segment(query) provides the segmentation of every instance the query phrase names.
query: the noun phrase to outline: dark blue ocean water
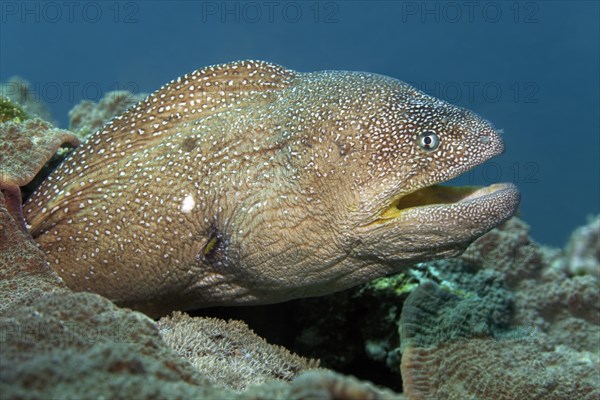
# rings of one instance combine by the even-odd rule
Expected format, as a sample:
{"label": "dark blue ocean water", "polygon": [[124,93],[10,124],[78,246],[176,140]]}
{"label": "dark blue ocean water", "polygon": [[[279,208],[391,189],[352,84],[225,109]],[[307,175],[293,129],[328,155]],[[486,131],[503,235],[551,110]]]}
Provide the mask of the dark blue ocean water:
{"label": "dark blue ocean water", "polygon": [[269,60],[300,71],[328,69],[359,70],[389,75],[411,83],[429,93],[474,110],[504,130],[507,152],[459,180],[463,183],[487,183],[491,181],[514,181],[522,191],[521,217],[531,224],[535,240],[561,246],[574,228],[584,223],[587,215],[599,213],[600,91],[599,81],[600,15],[598,2],[554,1],[461,1],[457,2],[373,1],[306,1],[199,1],[169,2],[147,1],[0,1],[0,81],[17,74],[29,81],[63,127],[68,125],[67,112],[83,99],[98,100],[105,92],[122,88],[149,93],[179,75],[210,64],[246,58]]}

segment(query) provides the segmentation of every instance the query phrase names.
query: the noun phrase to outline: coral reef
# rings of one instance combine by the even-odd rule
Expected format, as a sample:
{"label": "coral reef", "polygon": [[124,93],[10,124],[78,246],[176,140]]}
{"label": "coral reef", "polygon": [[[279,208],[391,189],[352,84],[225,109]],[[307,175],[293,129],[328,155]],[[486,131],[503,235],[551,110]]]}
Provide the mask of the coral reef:
{"label": "coral reef", "polygon": [[[431,283],[423,284],[411,294],[404,304],[400,326],[402,341],[402,374],[405,390],[410,400],[435,398],[452,399],[476,398],[481,399],[509,399],[518,398],[539,399],[596,399],[600,397],[600,382],[597,372],[600,368],[600,296],[596,279],[591,275],[573,276],[568,265],[572,258],[567,250],[566,254],[538,245],[529,238],[527,224],[514,218],[473,243],[460,259],[428,263],[438,281],[448,289],[443,290]],[[585,254],[596,251],[595,242],[587,240],[578,253]],[[495,284],[478,285],[478,277],[491,276]],[[488,294],[481,297],[483,287]]]}
{"label": "coral reef", "polygon": [[30,118],[21,107],[17,104],[13,102],[8,98],[4,96],[0,95],[0,123],[9,122],[7,121],[20,122]]}
{"label": "coral reef", "polygon": [[21,194],[19,186],[29,183],[46,162],[62,144],[67,143],[75,146],[80,142],[69,132],[55,129],[45,121],[34,119],[19,123],[11,122],[0,123],[0,292],[0,312],[10,309],[14,303],[21,299],[39,297],[42,293],[67,290],[58,276],[47,264],[41,252],[23,225],[21,205]]}
{"label": "coral reef", "polygon": [[303,374],[293,381],[288,395],[282,398],[295,399],[337,399],[341,400],[350,399],[363,400],[392,399],[402,400],[406,398],[402,395],[398,395],[388,390],[383,390],[367,383],[362,382],[352,377],[336,374],[330,371],[317,372],[311,371]]}
{"label": "coral reef", "polygon": [[68,129],[76,133],[80,138],[84,138],[102,127],[107,122],[114,117],[123,113],[126,109],[144,99],[147,94],[136,94],[123,90],[107,92],[104,97],[97,103],[85,99],[69,111],[70,124]]}
{"label": "coral reef", "polygon": [[541,248],[529,237],[529,228],[527,224],[518,218],[514,217],[480,238],[470,245],[460,258],[469,264],[482,269],[489,269],[503,273],[505,283],[512,288],[517,286],[522,280],[536,276],[545,266],[549,265],[554,257],[558,254],[557,250]]}
{"label": "coral reef", "polygon": [[[439,383],[451,379],[454,370],[474,387],[473,395],[482,395],[478,399],[492,398],[474,388],[479,378],[483,383],[488,375],[503,378],[502,365],[512,365],[514,377],[528,373],[527,360],[547,365],[547,375],[540,374],[531,376],[529,393],[543,393],[567,400],[572,393],[564,388],[546,392],[537,386],[555,378],[566,385],[575,382],[575,387],[592,397],[598,395],[600,378],[595,371],[600,370],[600,295],[596,279],[591,274],[573,275],[569,266],[572,258],[571,253],[538,245],[530,238],[527,224],[516,217],[475,241],[460,258],[417,264],[402,274],[379,279],[359,288],[320,298],[297,300],[292,308],[297,324],[298,333],[293,341],[285,346],[292,350],[321,359],[323,366],[346,372],[354,372],[356,363],[362,363],[362,376],[398,389],[392,378],[400,365],[399,359],[402,349],[400,335],[396,334],[400,320],[400,311],[408,293],[433,281],[456,301],[446,301],[441,318],[430,324],[431,346],[438,345],[437,340],[445,334],[452,338],[439,353],[446,357],[445,349],[459,345],[488,348],[493,359],[482,358],[483,352],[475,352],[465,358],[465,370],[460,370],[460,361],[448,361],[448,370],[418,371],[429,364],[404,361],[412,367],[406,367],[402,377],[409,386],[411,377],[426,374]],[[432,347],[405,347],[413,352],[405,357],[409,359],[424,349],[431,352],[429,360],[433,363],[442,363],[441,358],[434,358]],[[594,254],[598,247],[587,233],[585,245],[578,250],[579,254]],[[461,398],[466,392],[452,392],[449,385],[439,391],[437,398]],[[516,387],[508,393],[509,398],[522,398]],[[489,364],[489,371],[484,375],[477,366]],[[572,372],[556,378],[562,367]],[[521,358],[512,353],[511,346],[522,354]],[[369,371],[377,371],[378,377],[371,377]]]}
{"label": "coral reef", "polygon": [[[158,325],[143,314],[119,308],[103,297],[88,293],[73,293],[64,287],[46,263],[33,242],[17,225],[9,214],[0,207],[1,235],[0,261],[2,286],[0,293],[0,390],[3,399],[54,398],[165,398],[298,399],[318,398],[327,399],[402,399],[397,394],[324,370],[298,376],[289,385],[273,381],[249,389],[239,394],[211,384],[209,377],[219,377],[227,367],[226,376],[233,381],[256,381],[258,375],[283,378],[290,378],[303,367],[315,365],[274,346],[270,346],[255,336],[240,323],[186,318],[181,314],[165,319]],[[185,341],[198,357],[202,351],[221,358],[204,357],[201,372],[168,346],[163,337],[181,352]],[[191,342],[199,337],[198,333],[186,340],[183,336],[200,327],[208,327],[208,341],[202,344]],[[246,360],[248,353],[261,362]],[[268,372],[270,362],[273,370]]]}
{"label": "coral reef", "polygon": [[472,310],[473,299],[452,294],[432,283],[420,285],[409,297],[404,304],[400,325],[403,353],[401,366],[405,392],[410,400],[433,399],[493,399],[504,400],[521,398],[546,400],[595,399],[600,393],[596,381],[596,370],[556,348],[550,347],[531,330],[517,329],[502,331],[487,324],[490,314],[481,309]]}
{"label": "coral reef", "polygon": [[69,131],[57,129],[48,123],[40,119],[32,119],[21,123],[9,122],[0,124],[0,163],[3,173],[2,183],[6,185],[23,186],[29,182],[49,159],[54,155],[60,146],[67,144],[75,147],[81,142]]}
{"label": "coral reef", "polygon": [[0,190],[3,194],[6,210],[10,212],[18,223],[22,224],[21,195],[19,187],[28,184],[62,145],[67,144],[75,147],[81,142],[70,132],[54,128],[47,122],[39,119],[31,119],[20,123],[16,122],[6,122],[0,124]]}
{"label": "coral reef", "polygon": [[[294,321],[290,350],[322,359],[322,365],[357,374],[400,389],[400,370],[408,399],[600,399],[600,293],[598,279],[598,217],[574,233],[564,252],[533,243],[526,224],[515,217],[474,242],[460,258],[418,264],[401,274],[376,280],[364,286],[321,298],[304,299],[275,307]],[[59,130],[38,119],[0,124],[0,355],[0,392],[3,398],[198,398],[264,399],[277,398],[370,399],[405,398],[395,393],[318,367],[317,363],[265,342],[241,322],[192,317],[178,312],[156,323],[143,314],[124,309],[95,294],[71,292],[47,264],[37,246],[21,225],[19,187],[30,181],[62,143],[77,145],[78,141],[69,131]],[[263,308],[263,328],[274,332],[277,318]]]}
{"label": "coral reef", "polygon": [[505,284],[514,294],[514,307],[513,324],[536,329],[538,338],[550,346],[565,346],[563,350],[570,349],[575,352],[572,357],[578,357],[577,351],[597,352],[600,341],[600,295],[597,278],[592,274],[572,275],[572,262],[578,263],[584,257],[590,264],[599,263],[597,256],[598,248],[593,236],[593,222],[589,227],[575,232],[573,237],[580,237],[580,232],[585,232],[582,245],[578,245],[575,257],[570,244],[564,252],[535,244],[528,236],[528,226],[523,222],[514,218],[499,228],[490,232],[472,244],[463,258],[475,265],[499,272],[503,275]]}
{"label": "coral reef", "polygon": [[0,313],[10,309],[13,303],[19,300],[38,297],[46,293],[67,290],[59,277],[47,264],[43,255],[35,243],[8,211],[4,203],[4,195],[0,191]]}
{"label": "coral reef", "polygon": [[29,82],[17,76],[15,76],[10,78],[7,82],[0,83],[0,95],[9,99],[20,106],[27,115],[32,116],[36,116],[48,122],[54,123],[51,116],[50,112],[45,104],[41,101],[40,96],[30,86]]}
{"label": "coral reef", "polygon": [[255,335],[244,322],[232,320],[228,322],[212,318],[192,318],[182,312],[175,312],[172,316],[161,318],[158,322],[159,331],[166,344],[187,360],[216,386],[222,386],[241,391],[252,385],[257,385],[273,379],[289,381],[301,371],[318,367],[318,360],[308,360],[293,354],[282,347],[269,344],[263,339]]}
{"label": "coral reef", "polygon": [[571,236],[566,247],[565,252],[564,259],[570,273],[576,275],[591,275],[600,280],[600,214],[588,220],[588,224],[575,230]]}
{"label": "coral reef", "polygon": [[105,398],[196,397],[210,393],[205,379],[192,367],[164,345],[152,320],[142,314],[119,309],[107,300],[97,295],[86,293],[75,294],[67,291],[36,296],[31,296],[6,310],[0,316],[0,329],[3,333],[0,355],[0,387],[5,398]]}

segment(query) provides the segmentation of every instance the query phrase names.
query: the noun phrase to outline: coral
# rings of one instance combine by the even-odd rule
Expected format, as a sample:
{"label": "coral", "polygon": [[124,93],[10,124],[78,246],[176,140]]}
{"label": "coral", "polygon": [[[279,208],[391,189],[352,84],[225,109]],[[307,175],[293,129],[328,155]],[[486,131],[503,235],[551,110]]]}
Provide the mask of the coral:
{"label": "coral", "polygon": [[589,220],[587,225],[581,227],[575,230],[571,236],[566,247],[565,252],[564,259],[570,273],[576,275],[591,275],[600,280],[600,214]]}
{"label": "coral", "polygon": [[53,128],[49,123],[39,119],[32,119],[20,123],[12,122],[0,123],[0,189],[3,193],[4,202],[8,211],[18,223],[22,223],[21,196],[19,186],[23,186],[29,183],[55,153],[60,146],[64,144],[75,146],[79,145],[79,140],[68,131]]}
{"label": "coral", "polygon": [[0,95],[0,123],[9,122],[7,121],[20,122],[30,118],[21,107],[17,104],[12,102],[11,100],[4,96]]}
{"label": "coral", "polygon": [[[289,383],[271,381],[239,393],[213,385],[206,376],[217,377],[218,369],[231,368],[242,380],[245,373],[256,374],[246,368],[255,364],[233,362],[247,355],[234,352],[221,354],[221,363],[213,363],[210,371],[206,363],[203,367],[206,377],[167,345],[162,339],[157,325],[143,314],[119,308],[103,297],[88,293],[73,293],[66,291],[27,297],[0,314],[0,390],[3,398],[131,398],[142,399],[165,398],[290,399],[402,399],[391,391],[378,389],[372,385],[328,371],[317,370],[309,374],[301,374]],[[236,335],[226,330],[233,326],[243,335],[245,330],[233,323],[194,320],[187,322],[185,317],[177,316],[161,322],[162,336],[168,331],[183,333],[193,327],[210,326],[213,338],[222,337],[223,342]],[[243,349],[239,342],[221,344],[222,349]],[[188,340],[188,344],[200,354],[203,350]],[[214,342],[206,344],[206,352],[214,351]],[[244,343],[252,343],[256,338],[239,338]],[[279,356],[290,357],[275,349],[274,360]],[[281,360],[275,360],[274,368],[281,367]],[[179,321],[185,325],[181,330],[177,326]],[[269,349],[268,345],[260,344],[265,351]],[[266,362],[269,355],[264,353]]]}
{"label": "coral", "polygon": [[287,398],[294,399],[355,399],[360,400],[393,399],[401,400],[402,397],[388,390],[383,390],[369,384],[366,384],[354,378],[336,374],[330,371],[323,371],[321,372],[307,372],[298,377],[293,383],[289,394]]}
{"label": "coral", "polygon": [[546,350],[542,341],[528,342],[511,340],[503,341],[477,338],[453,342],[431,348],[408,347],[403,355],[402,367],[405,391],[410,400],[431,399],[457,400],[474,399],[510,400],[514,399],[545,400],[599,399],[600,392],[594,388],[594,381],[597,377],[589,363],[575,364],[557,351]]}
{"label": "coral", "polygon": [[150,398],[185,397],[189,398],[218,393],[225,395],[223,391],[208,391],[211,387],[203,377],[162,342],[154,322],[143,314],[119,309],[109,301],[97,295],[86,293],[77,294],[66,291],[31,297],[18,304],[14,304],[0,315],[0,331],[3,335],[0,353],[0,387],[5,398]]}
{"label": "coral", "polygon": [[[503,398],[529,398],[544,393],[550,398],[567,398],[581,392],[581,398],[598,396],[600,359],[598,348],[600,340],[600,295],[595,277],[589,274],[574,276],[565,265],[568,257],[558,250],[538,245],[528,236],[528,225],[515,217],[476,241],[462,257],[418,264],[397,275],[379,279],[361,287],[319,298],[297,300],[280,309],[280,314],[294,316],[282,324],[292,325],[296,335],[285,346],[295,352],[320,358],[324,366],[361,376],[390,387],[399,388],[389,376],[400,372],[400,353],[409,367],[402,376],[410,391],[411,380],[425,373],[430,381],[441,385],[431,399],[464,398],[471,393],[480,400],[495,399],[494,395],[481,389],[486,384],[492,385],[496,379],[512,382],[516,387]],[[403,353],[397,327],[400,322],[406,330],[406,316],[400,321],[400,312],[408,292],[421,289],[429,281],[437,282],[446,301],[426,307],[425,299],[420,300],[430,322],[426,328],[417,320],[413,325],[423,327],[423,343],[410,347],[410,340],[406,340]],[[472,352],[461,361],[452,357],[460,351],[461,346]],[[416,328],[403,333],[404,339],[422,336]],[[543,363],[545,371],[529,371],[528,363],[538,366]],[[564,386],[552,389],[552,379]],[[447,369],[434,368],[432,364],[447,365]],[[508,366],[500,372],[493,369],[503,365]],[[271,311],[263,310],[262,314],[271,315]],[[517,390],[526,390],[524,397]],[[471,392],[462,391],[465,385]],[[490,371],[481,371],[483,365]]]}
{"label": "coral", "polygon": [[[431,346],[442,338],[449,341],[465,337],[476,337],[482,335],[500,335],[508,328],[512,309],[511,295],[499,282],[496,275],[485,270],[474,276],[469,284],[470,288],[464,291],[465,295],[457,295],[430,282],[421,285],[410,294],[403,306],[400,322],[400,334],[402,346],[407,346],[407,338],[413,341],[418,341],[420,345]],[[430,321],[423,327],[419,318],[427,314]],[[412,313],[415,306],[411,304],[417,304],[419,313]]]}
{"label": "coral", "polygon": [[600,341],[600,292],[595,278],[589,275],[581,276],[569,276],[563,270],[549,269],[536,279],[528,279],[520,284],[519,289],[515,291],[515,314],[514,319],[516,324],[533,327],[539,330],[539,334],[544,336],[547,344],[553,346],[563,345],[578,351],[597,352]]}
{"label": "coral", "polygon": [[21,194],[19,186],[29,183],[46,162],[64,142],[75,146],[80,142],[68,132],[52,128],[47,122],[35,118],[21,123],[13,122],[0,123],[0,197],[0,311],[9,309],[17,300],[55,291],[65,290],[62,280],[47,264],[41,252],[23,225],[21,206]]}
{"label": "coral", "polygon": [[576,360],[560,350],[549,346],[535,337],[535,331],[517,329],[504,332],[494,331],[480,322],[486,318],[486,313],[472,313],[476,318],[464,317],[456,311],[469,309],[469,299],[452,294],[431,283],[420,285],[410,296],[404,304],[400,326],[403,351],[401,368],[405,392],[410,400],[431,399],[493,399],[504,400],[521,398],[546,400],[597,399],[600,393],[596,379],[597,363]]}
{"label": "coral", "polygon": [[318,367],[318,361],[306,359],[290,353],[285,348],[269,344],[263,339],[255,335],[243,322],[232,320],[228,322],[212,318],[192,318],[182,312],[175,312],[172,316],[162,318],[158,323],[160,333],[165,342],[180,355],[190,361],[192,365],[212,382],[216,386],[222,386],[241,391],[251,385],[255,385],[274,379],[289,381],[301,371]]}
{"label": "coral", "polygon": [[3,172],[2,177],[2,185],[22,186],[27,184],[62,145],[68,144],[74,147],[80,144],[79,140],[70,132],[52,127],[49,123],[39,119],[32,119],[21,123],[7,122],[0,125],[0,166]]}
{"label": "coral", "polygon": [[[474,242],[459,259],[426,263],[426,270],[448,290],[432,289],[431,284],[421,286],[410,295],[404,306],[401,319],[402,345],[402,376],[409,398],[492,398],[595,398],[600,395],[597,371],[600,367],[600,358],[597,352],[600,336],[600,296],[596,280],[592,275],[572,276],[567,267],[569,257],[556,250],[537,245],[529,238],[527,225],[515,217]],[[481,288],[496,285],[495,296],[482,296],[480,303],[468,304],[473,293],[481,297]],[[502,296],[510,307],[491,307],[502,304]],[[497,382],[506,382],[505,387],[499,387]],[[486,284],[486,276],[493,279]]]}
{"label": "coral", "polygon": [[54,291],[67,290],[59,277],[47,264],[41,252],[35,243],[8,211],[4,203],[4,196],[0,191],[0,313],[11,308],[13,302],[26,298],[36,297]]}
{"label": "coral", "polygon": [[[598,399],[600,395],[597,372],[600,367],[600,293],[598,289],[598,218],[576,232],[564,252],[537,245],[529,238],[527,225],[515,218],[479,239],[460,258],[420,264],[396,276],[379,279],[362,287],[318,299],[295,301],[286,312],[295,318],[294,335],[298,343],[318,349],[326,365],[371,372],[374,377],[386,366],[397,375],[399,365],[409,399],[483,399]],[[156,323],[144,315],[118,307],[98,295],[70,292],[47,264],[30,236],[20,226],[20,186],[28,182],[64,141],[75,146],[78,142],[70,132],[58,130],[40,120],[0,124],[0,358],[0,392],[3,398],[165,398],[217,398],[250,399],[287,398],[361,399],[402,398],[393,393],[326,370],[301,371],[316,367],[316,363],[294,355],[257,337],[242,322],[190,317],[179,312]],[[273,315],[268,315],[269,329],[273,329]],[[434,279],[442,288],[423,282]]]}
{"label": "coral", "polygon": [[40,99],[40,95],[31,89],[29,82],[19,77],[15,76],[12,77],[6,82],[0,84],[0,95],[9,99],[20,106],[27,115],[35,116],[52,123],[54,122],[48,109],[44,103]]}
{"label": "coral", "polygon": [[515,299],[513,321],[515,325],[527,326],[538,331],[538,337],[550,346],[564,346],[563,350],[573,352],[572,357],[578,357],[577,352],[582,351],[593,352],[597,350],[600,339],[600,292],[598,288],[598,280],[593,274],[573,275],[573,263],[593,265],[598,251],[597,240],[596,222],[592,221],[588,226],[576,230],[565,252],[538,245],[529,238],[527,225],[516,218],[512,218],[503,225],[480,238],[472,244],[461,258],[478,267],[500,272],[506,285],[512,290]]}
{"label": "coral", "polygon": [[[490,232],[472,244],[461,258],[478,268],[485,268],[500,272],[506,285],[513,293],[515,301],[513,323],[537,329],[539,337],[552,346],[563,346],[574,351],[573,357],[577,357],[576,352],[581,351],[596,352],[600,341],[600,292],[598,288],[598,279],[593,272],[594,264],[597,264],[597,221],[591,221],[589,225],[575,231],[567,247],[563,252],[535,244],[528,236],[528,226],[514,217],[501,227]],[[590,267],[590,273],[574,274],[574,270],[583,271],[572,265],[586,265]]]}
{"label": "coral", "polygon": [[135,94],[124,90],[108,92],[97,104],[87,99],[81,102],[69,111],[70,124],[69,125],[69,130],[76,132],[79,137],[83,138],[93,133],[99,129],[107,122],[114,117],[121,114],[128,108],[142,100],[146,97],[146,94]]}
{"label": "coral", "polygon": [[486,268],[504,273],[506,284],[511,287],[524,279],[536,276],[544,266],[549,264],[551,259],[555,256],[556,252],[548,251],[539,247],[529,236],[529,226],[523,221],[514,217],[478,239],[470,245],[460,258],[470,264],[482,269]]}

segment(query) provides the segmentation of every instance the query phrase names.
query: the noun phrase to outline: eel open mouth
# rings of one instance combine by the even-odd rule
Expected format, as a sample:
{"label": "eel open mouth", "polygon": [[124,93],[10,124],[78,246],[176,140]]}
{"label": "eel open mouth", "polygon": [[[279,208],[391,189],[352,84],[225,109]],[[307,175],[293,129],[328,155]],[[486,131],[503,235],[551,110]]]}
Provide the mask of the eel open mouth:
{"label": "eel open mouth", "polygon": [[466,203],[472,201],[493,201],[492,198],[505,190],[516,190],[513,184],[507,183],[501,183],[484,187],[480,186],[462,186],[458,187],[454,186],[434,185],[419,189],[411,193],[405,195],[393,201],[389,207],[383,210],[378,219],[373,223],[384,223],[401,215],[411,209],[419,207],[452,205],[459,203]]}

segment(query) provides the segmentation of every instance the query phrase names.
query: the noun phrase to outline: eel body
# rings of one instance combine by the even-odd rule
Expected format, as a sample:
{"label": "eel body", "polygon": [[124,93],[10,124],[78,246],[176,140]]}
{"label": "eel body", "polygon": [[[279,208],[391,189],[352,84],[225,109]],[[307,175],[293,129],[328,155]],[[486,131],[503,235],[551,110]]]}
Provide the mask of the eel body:
{"label": "eel body", "polygon": [[398,80],[370,73],[334,71],[300,73],[264,62],[242,61],[205,68],[177,78],[105,125],[63,162],[25,203],[24,216],[32,234],[59,275],[75,290],[97,292],[123,305],[158,314],[171,310],[216,305],[269,303],[333,292],[394,272],[415,262],[459,255],[470,242],[512,216],[519,202],[519,193],[512,184],[496,184],[486,187],[452,187],[438,185],[503,152],[502,139],[490,123],[469,111],[431,97]]}

